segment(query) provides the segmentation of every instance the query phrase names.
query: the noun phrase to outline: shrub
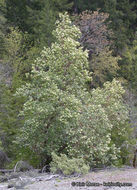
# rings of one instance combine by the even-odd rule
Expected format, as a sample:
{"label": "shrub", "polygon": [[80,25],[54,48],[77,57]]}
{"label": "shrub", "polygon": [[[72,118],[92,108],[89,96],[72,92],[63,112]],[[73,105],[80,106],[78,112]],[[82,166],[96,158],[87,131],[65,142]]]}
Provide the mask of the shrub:
{"label": "shrub", "polygon": [[75,173],[80,174],[84,174],[88,173],[89,169],[89,166],[85,164],[83,159],[81,158],[77,159],[79,158],[71,158],[73,159],[68,158],[65,154],[61,154],[59,157],[57,154],[53,153],[52,154],[51,171],[55,173],[58,172],[60,172],[64,174],[65,175],[70,175]]}

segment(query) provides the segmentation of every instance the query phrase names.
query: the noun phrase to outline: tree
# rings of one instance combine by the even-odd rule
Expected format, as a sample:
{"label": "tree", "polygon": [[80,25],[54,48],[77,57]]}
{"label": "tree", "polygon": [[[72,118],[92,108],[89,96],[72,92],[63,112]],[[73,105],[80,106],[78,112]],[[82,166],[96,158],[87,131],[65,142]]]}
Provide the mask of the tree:
{"label": "tree", "polygon": [[27,2],[30,2],[28,1],[24,0],[20,1],[16,0],[9,1],[11,0],[5,0],[6,6],[6,16],[8,23],[14,27],[18,27],[19,29],[20,30],[24,32],[25,31],[27,31],[28,27],[27,22],[26,24],[26,20],[28,19],[28,14],[26,6]]}
{"label": "tree", "polygon": [[123,58],[120,63],[120,67],[121,69],[120,71],[124,78],[129,82],[130,86],[132,86],[132,88],[137,89],[137,82],[136,84],[137,78],[137,40],[134,40],[133,43],[133,45],[126,48],[124,55],[123,53]]}
{"label": "tree", "polygon": [[104,1],[102,0],[95,0],[97,1],[93,0],[74,0],[74,12],[76,13],[81,12],[87,10],[95,11],[99,8],[103,8],[102,7],[104,3]]}
{"label": "tree", "polygon": [[30,3],[27,5],[27,9],[29,16],[27,20],[29,27],[28,29],[32,36],[35,42],[35,45],[37,45],[42,47],[46,45],[49,46],[54,40],[54,36],[53,38],[52,32],[55,27],[55,22],[57,18],[58,13],[63,11],[68,10],[72,7],[72,3],[69,3],[68,0],[48,0],[44,1],[40,0],[39,1],[35,0],[34,1]]}
{"label": "tree", "polygon": [[22,0],[21,2],[17,0],[9,1],[11,0],[6,0],[7,13],[6,16],[8,20],[8,21],[12,26],[17,27],[22,31],[24,32],[28,32],[30,35],[29,40],[36,46],[40,46],[42,47],[46,45],[50,45],[54,40],[52,35],[52,31],[54,28],[56,19],[59,12],[64,12],[62,11],[68,10],[72,7],[72,3],[71,2],[70,4],[68,0],[32,0],[34,1],[28,0]]}
{"label": "tree", "polygon": [[[126,136],[128,140],[129,135],[126,131],[127,129],[125,125],[126,121],[128,118],[128,112],[126,107],[123,103],[122,95],[124,92],[124,90],[119,82],[113,79],[112,83],[108,82],[104,83],[104,88],[98,88],[91,91],[91,97],[81,111],[81,114],[79,118],[79,126],[69,131],[70,139],[68,149],[69,154],[74,157],[82,157],[91,167],[105,165],[116,164],[116,162],[120,158],[121,150],[120,145],[124,143],[124,141],[118,143],[118,138],[121,139]],[[129,124],[128,127],[129,129]]]}
{"label": "tree", "polygon": [[[36,64],[33,65],[31,78],[33,79],[32,83],[25,86],[18,90],[17,94],[23,96],[28,96],[28,101],[24,104],[24,108],[22,113],[26,119],[24,127],[22,129],[21,136],[17,139],[23,140],[21,144],[26,147],[27,146],[39,155],[43,154],[50,157],[52,151],[63,151],[67,145],[67,138],[65,130],[68,127],[72,126],[76,122],[77,114],[78,110],[82,103],[78,98],[80,94],[82,95],[80,87],[86,88],[85,82],[89,80],[88,69],[87,52],[83,52],[82,48],[76,48],[80,44],[74,40],[79,38],[80,32],[76,27],[71,25],[71,21],[69,19],[67,14],[60,16],[62,22],[57,21],[57,28],[54,32],[54,36],[57,37],[57,42],[52,44],[51,48],[47,48],[42,51],[41,58],[37,59]],[[30,110],[28,106],[26,105],[30,105]],[[26,134],[24,137],[24,131]]]}
{"label": "tree", "polygon": [[112,81],[115,77],[118,77],[118,70],[121,68],[118,66],[118,62],[120,59],[120,57],[114,57],[112,53],[113,52],[108,49],[110,48],[105,48],[105,49],[101,51],[98,55],[94,54],[92,56],[92,60],[90,62],[90,71],[92,72],[93,80],[91,82],[91,86],[94,87],[103,86],[104,83],[108,81]]}
{"label": "tree", "polygon": [[17,96],[25,97],[26,101],[20,114],[25,120],[24,124],[16,141],[21,147],[32,150],[32,152],[39,156],[39,162],[51,156],[51,152],[68,154],[70,158],[83,158],[85,162],[91,165],[111,163],[116,160],[119,149],[111,139],[111,134],[113,130],[117,130],[121,136],[121,131],[125,131],[124,124],[127,118],[127,111],[125,106],[122,101],[122,95],[124,91],[120,84],[115,80],[111,83],[106,83],[103,90],[99,88],[90,92],[88,89],[88,82],[92,79],[88,71],[88,52],[83,50],[78,41],[77,41],[80,36],[80,30],[74,25],[70,21],[68,14],[64,13],[59,16],[60,20],[56,21],[56,30],[53,31],[53,34],[56,38],[56,42],[52,44],[50,48],[44,48],[40,56],[33,65],[31,75],[31,82],[27,83],[17,90],[16,95]]}
{"label": "tree", "polygon": [[23,83],[30,79],[26,78],[26,71],[28,74],[31,70],[31,64],[36,58],[39,54],[40,50],[36,47],[34,46],[32,47],[30,43],[30,35],[26,32],[22,33],[24,32],[20,31],[17,27],[10,27],[6,25],[7,26],[6,31],[8,32],[4,32],[2,37],[4,50],[2,53],[2,59],[0,63],[2,68],[1,70],[0,77],[4,79],[0,81],[0,89],[1,87],[0,94],[0,133],[1,131],[0,137],[2,141],[2,145],[4,150],[9,154],[7,155],[13,158],[11,159],[15,159],[15,163],[17,158],[19,160],[18,147],[13,143],[18,133],[18,131],[23,124],[23,118],[19,117],[18,116],[20,109],[21,109],[24,102],[24,99],[20,97],[18,98],[14,96],[16,89],[20,87]]}
{"label": "tree", "polygon": [[51,5],[51,1],[37,1],[37,0],[32,2],[27,5],[27,9],[29,17],[28,17],[27,21],[26,21],[29,27],[28,26],[28,31],[31,35],[31,37],[35,45],[35,46],[39,46],[43,47],[45,45],[50,45],[53,40],[52,31],[54,29],[54,25],[56,18],[56,12],[53,11],[53,7]]}
{"label": "tree", "polygon": [[135,7],[135,3],[133,1],[127,0],[115,1],[117,0],[105,0],[105,9],[104,7],[105,12],[109,13],[109,21],[111,21],[109,27],[113,30],[114,34],[112,37],[115,47],[115,53],[119,55],[122,55],[123,51],[124,51],[126,46],[131,44],[134,39],[134,37],[136,29],[136,22],[137,16]]}
{"label": "tree", "polygon": [[20,127],[23,123],[23,119],[18,117],[19,110],[21,109],[24,101],[24,99],[20,98],[16,98],[14,95],[16,88],[18,88],[23,84],[26,79],[25,74],[26,70],[28,72],[30,68],[30,65],[27,65],[25,61],[25,51],[27,34],[24,34],[21,32],[16,28],[14,28],[10,27],[11,28],[8,28],[9,32],[8,34],[4,34],[4,47],[5,51],[3,54],[3,59],[1,64],[5,69],[8,73],[4,72],[3,75],[3,81],[1,81],[0,85],[1,89],[0,98],[0,122],[1,134],[2,142],[4,150],[8,153],[8,155],[13,157],[14,159],[15,153],[16,155],[14,144],[13,146],[13,142],[15,139],[17,134]]}
{"label": "tree", "polygon": [[75,24],[79,27],[82,34],[80,41],[81,44],[84,48],[89,50],[89,56],[92,57],[92,54],[97,54],[99,53],[112,43],[109,40],[109,38],[111,33],[107,28],[107,26],[105,22],[108,17],[108,14],[100,13],[97,11],[92,12],[90,11],[84,11],[79,15],[75,15]]}
{"label": "tree", "polygon": [[89,50],[89,68],[90,70],[93,74],[93,79],[90,86],[95,87],[102,86],[104,82],[108,81],[112,81],[113,78],[117,76],[117,72],[119,68],[118,63],[119,57],[114,57],[112,52],[110,48],[112,42],[109,40],[110,36],[112,33],[107,27],[106,21],[108,17],[108,14],[104,13],[99,13],[99,11],[95,11],[93,12],[89,11],[85,11],[75,17],[75,24],[80,27],[80,28],[82,35],[80,39],[80,43],[84,48]]}
{"label": "tree", "polygon": [[5,4],[3,0],[0,0],[0,45],[1,43],[0,51],[0,55],[1,59],[3,56],[4,50],[5,52],[4,45],[4,36],[6,25],[6,19],[4,14],[5,10]]}

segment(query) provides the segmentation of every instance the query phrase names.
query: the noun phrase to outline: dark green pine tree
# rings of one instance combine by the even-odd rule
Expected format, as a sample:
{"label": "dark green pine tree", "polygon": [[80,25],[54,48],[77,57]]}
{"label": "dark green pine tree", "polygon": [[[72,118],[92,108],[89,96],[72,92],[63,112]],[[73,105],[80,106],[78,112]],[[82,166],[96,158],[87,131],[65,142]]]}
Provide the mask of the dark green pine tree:
{"label": "dark green pine tree", "polygon": [[74,4],[74,10],[72,10],[76,13],[81,12],[86,10],[90,10],[94,11],[98,9],[98,8],[102,8],[104,5],[104,0],[73,0]]}
{"label": "dark green pine tree", "polygon": [[0,56],[2,59],[3,55],[3,54],[5,50],[4,45],[4,36],[6,28],[6,24],[5,11],[5,4],[3,0],[0,0]]}
{"label": "dark green pine tree", "polygon": [[8,20],[8,22],[14,26],[18,27],[22,32],[27,31],[30,35],[30,41],[34,44],[39,46],[48,45],[53,41],[52,30],[54,29],[54,25],[57,18],[59,12],[62,12],[68,10],[72,8],[73,3],[68,0],[32,0],[34,1],[28,0],[20,0],[22,1],[16,0],[6,0],[7,15],[6,16]]}
{"label": "dark green pine tree", "polygon": [[7,19],[9,23],[9,24],[13,24],[11,25],[19,28],[19,29],[23,31],[27,31],[28,27],[29,27],[26,22],[28,17],[28,14],[26,6],[29,1],[25,0],[20,0],[22,1],[16,0],[5,0],[6,4],[7,13],[6,14]]}
{"label": "dark green pine tree", "polygon": [[10,28],[10,33],[6,35],[4,35],[4,55],[1,62],[0,61],[1,66],[0,77],[0,139],[2,142],[2,147],[7,153],[9,157],[14,157],[15,153],[13,142],[15,139],[19,129],[23,121],[23,119],[19,118],[18,115],[19,111],[21,108],[23,104],[23,99],[21,98],[18,99],[13,95],[16,90],[16,88],[20,86],[25,81],[24,77],[25,73],[23,73],[26,68],[26,67],[23,55],[22,57],[22,52],[24,47],[23,43],[24,39],[22,35],[19,31],[12,28]]}
{"label": "dark green pine tree", "polygon": [[57,19],[58,15],[59,12],[63,12],[71,9],[71,8],[73,4],[71,1],[69,4],[69,0],[34,0],[34,1],[30,3],[27,5],[27,9],[29,16],[27,20],[27,24],[29,27],[28,31],[32,34],[32,37],[36,43],[34,44],[42,47],[46,45],[50,45],[54,40],[52,34],[52,32],[54,28],[56,19]]}
{"label": "dark green pine tree", "polygon": [[113,30],[114,34],[113,38],[115,46],[115,53],[121,55],[123,50],[124,50],[127,45],[131,44],[134,39],[135,31],[135,25],[137,17],[137,15],[135,7],[135,2],[128,0],[122,0],[118,1],[114,0],[104,0],[105,6],[104,8],[105,12],[109,13],[109,20],[111,21],[109,27]]}
{"label": "dark green pine tree", "polygon": [[137,90],[137,35],[136,38],[133,42],[133,45],[128,47],[123,55],[123,58],[121,62],[120,63],[121,70],[119,71],[121,71],[121,75],[128,81],[129,81],[130,86],[136,90]]}

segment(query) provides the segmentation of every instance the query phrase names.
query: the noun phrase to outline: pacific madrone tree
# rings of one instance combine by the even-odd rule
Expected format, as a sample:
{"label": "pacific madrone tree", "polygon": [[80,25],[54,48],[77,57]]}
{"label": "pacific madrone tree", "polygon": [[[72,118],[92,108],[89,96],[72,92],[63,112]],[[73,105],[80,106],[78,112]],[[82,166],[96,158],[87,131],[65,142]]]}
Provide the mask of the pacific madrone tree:
{"label": "pacific madrone tree", "polygon": [[123,103],[122,96],[124,91],[120,83],[115,80],[105,83],[103,88],[93,89],[91,92],[88,87],[88,82],[92,80],[88,68],[88,53],[86,49],[84,52],[78,41],[81,34],[79,29],[74,25],[72,23],[67,13],[59,15],[59,19],[56,23],[56,30],[53,31],[53,34],[56,38],[56,42],[52,44],[50,48],[44,48],[39,57],[32,66],[31,78],[31,82],[26,84],[17,90],[16,96],[22,96],[26,98],[23,109],[20,113],[25,119],[24,126],[20,129],[20,134],[17,139],[17,143],[22,147],[30,149],[37,155],[44,155],[44,158],[54,152],[59,155],[61,154],[65,154],[70,158],[81,158],[89,165],[112,163],[117,160],[120,150],[111,139],[112,131],[116,129],[121,136],[125,129],[123,124],[127,119],[127,111],[126,107]]}

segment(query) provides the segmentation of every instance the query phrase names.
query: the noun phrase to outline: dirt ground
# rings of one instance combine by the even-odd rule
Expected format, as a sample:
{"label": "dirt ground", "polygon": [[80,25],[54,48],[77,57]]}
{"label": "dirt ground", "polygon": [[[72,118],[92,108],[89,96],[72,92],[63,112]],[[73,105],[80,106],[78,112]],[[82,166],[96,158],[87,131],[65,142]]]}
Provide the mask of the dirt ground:
{"label": "dirt ground", "polygon": [[36,182],[33,184],[24,187],[24,189],[31,190],[110,190],[137,190],[137,169],[132,169],[125,169],[107,170],[94,172],[90,172],[90,173],[84,176],[82,176],[78,178],[69,178],[63,179],[59,178],[53,179],[49,181],[42,181]]}

